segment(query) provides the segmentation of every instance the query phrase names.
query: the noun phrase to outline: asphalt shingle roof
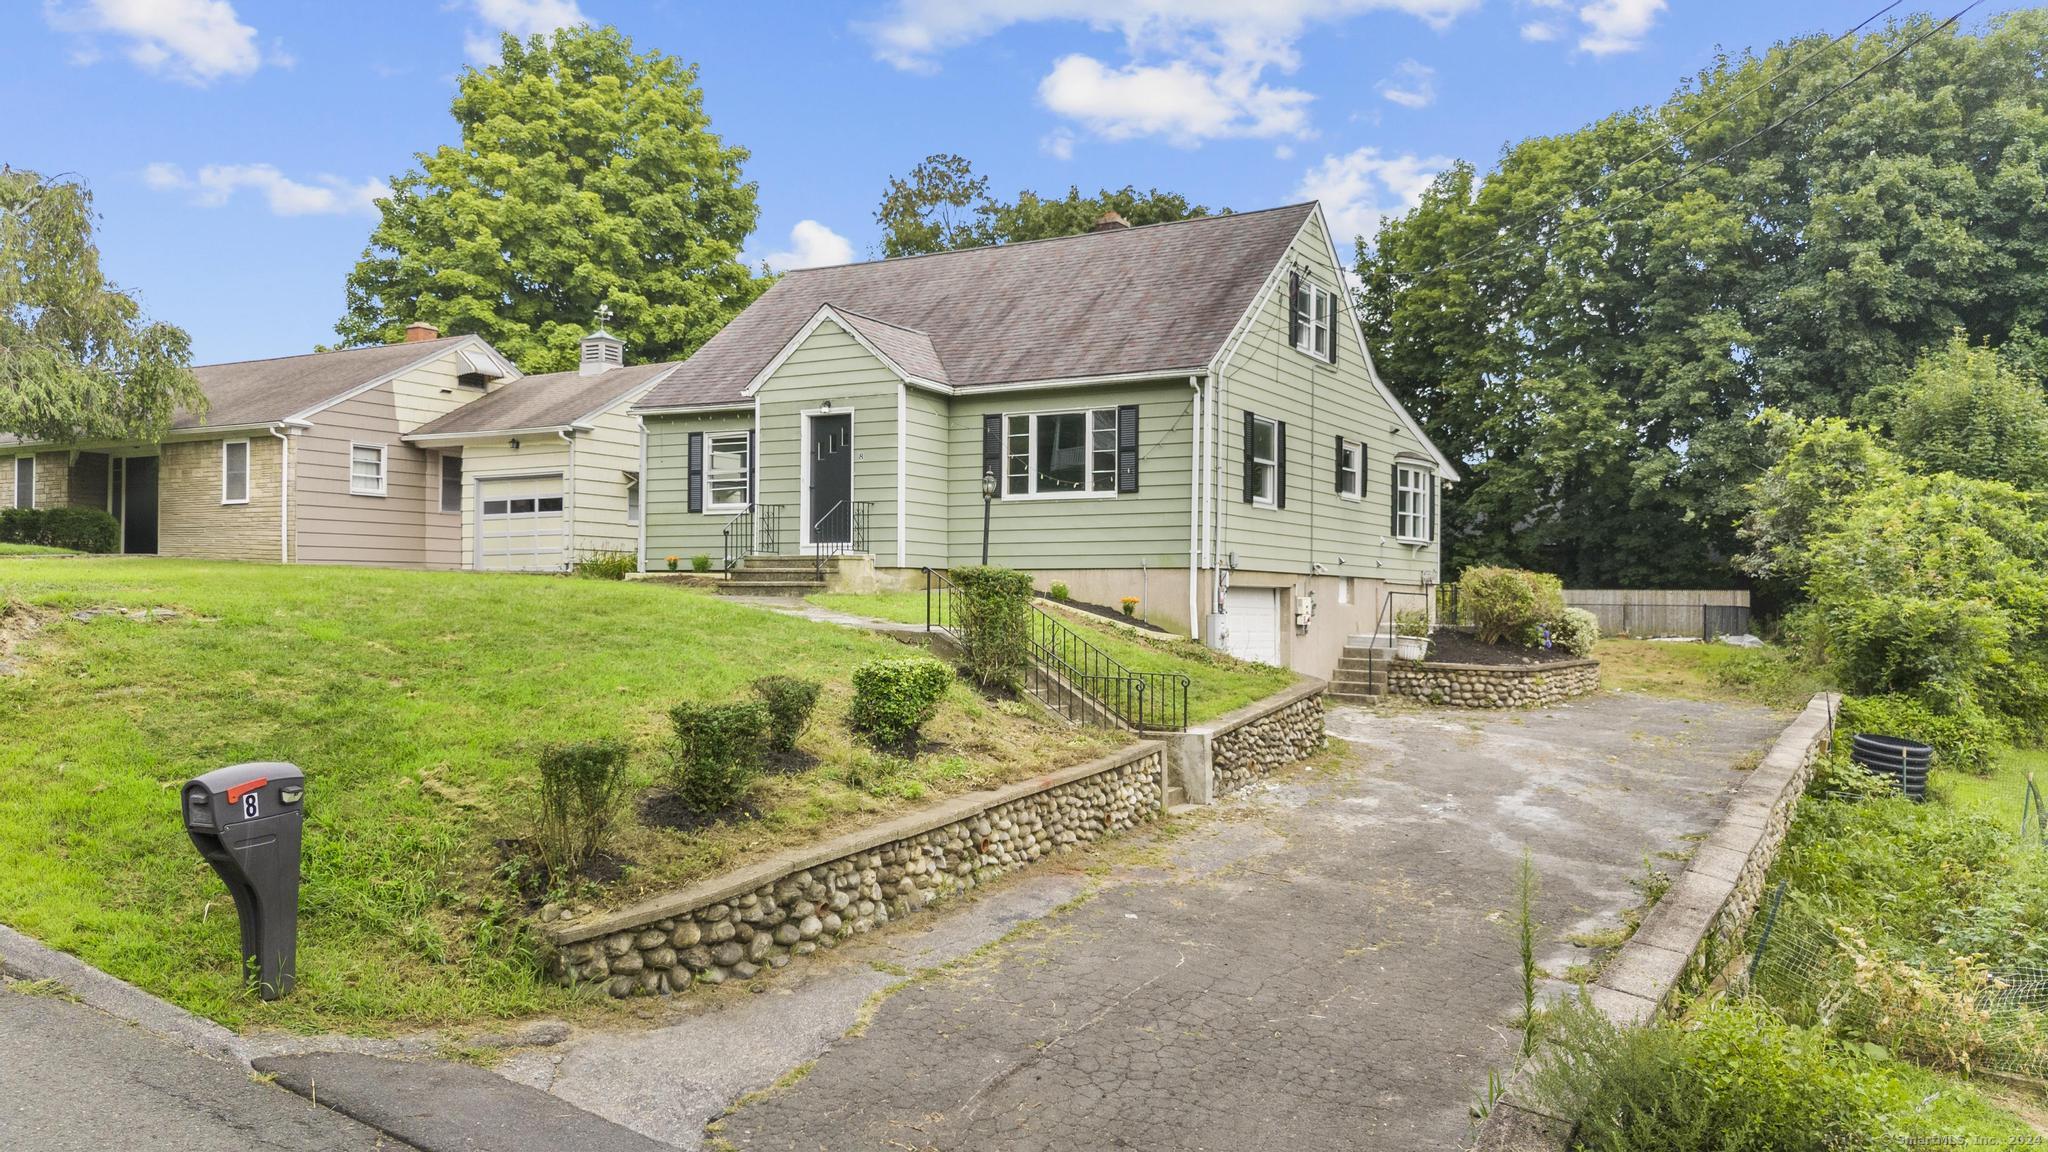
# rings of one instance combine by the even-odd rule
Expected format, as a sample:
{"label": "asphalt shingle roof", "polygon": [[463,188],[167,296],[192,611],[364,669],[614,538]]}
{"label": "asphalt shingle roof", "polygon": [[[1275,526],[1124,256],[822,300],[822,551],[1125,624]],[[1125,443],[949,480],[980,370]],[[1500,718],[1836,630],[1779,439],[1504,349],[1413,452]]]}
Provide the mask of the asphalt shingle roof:
{"label": "asphalt shingle roof", "polygon": [[923,336],[932,360],[930,377],[964,388],[1009,382],[1201,369],[1209,363],[1312,211],[1313,203],[1267,210],[875,262],[789,272],[646,396],[638,407],[650,409],[739,403],[745,386],[826,303],[869,319],[911,360],[924,355],[912,337]]}
{"label": "asphalt shingle roof", "polygon": [[173,430],[251,425],[278,421],[330,400],[358,386],[432,356],[467,337],[446,337],[434,340],[363,347],[294,356],[199,366],[192,369],[210,405],[203,418],[181,412],[173,421]]}
{"label": "asphalt shingle roof", "polygon": [[524,377],[505,385],[413,431],[411,436],[483,433],[567,427],[575,421],[600,410],[677,366],[674,362],[633,365],[587,376],[572,371]]}

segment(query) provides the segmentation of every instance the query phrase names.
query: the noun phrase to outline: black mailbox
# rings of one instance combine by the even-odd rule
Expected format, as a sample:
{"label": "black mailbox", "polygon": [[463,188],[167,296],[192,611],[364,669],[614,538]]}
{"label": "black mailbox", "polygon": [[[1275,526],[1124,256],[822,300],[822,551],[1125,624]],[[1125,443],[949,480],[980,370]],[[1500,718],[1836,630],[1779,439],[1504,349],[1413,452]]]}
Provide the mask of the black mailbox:
{"label": "black mailbox", "polygon": [[253,981],[265,1001],[289,993],[295,981],[296,930],[303,819],[304,773],[288,763],[250,763],[218,769],[188,781],[182,792],[183,820],[194,845],[224,881],[233,898],[240,923],[245,981]]}

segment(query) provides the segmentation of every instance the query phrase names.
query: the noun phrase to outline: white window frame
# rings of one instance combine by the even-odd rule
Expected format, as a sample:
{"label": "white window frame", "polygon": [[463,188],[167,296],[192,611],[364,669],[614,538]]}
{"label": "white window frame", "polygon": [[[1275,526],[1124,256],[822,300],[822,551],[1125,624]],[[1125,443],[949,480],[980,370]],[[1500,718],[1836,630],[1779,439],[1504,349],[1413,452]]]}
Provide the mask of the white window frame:
{"label": "white window frame", "polygon": [[[1001,499],[1008,501],[1116,498],[1117,494],[1117,474],[1119,412],[1116,406],[1003,412],[1002,417]],[[1085,488],[1077,491],[1040,492],[1037,466],[1040,422],[1043,418],[1081,414],[1085,421]],[[1012,420],[1025,420],[1022,453],[1024,468],[1024,491],[1013,491],[1013,466],[1016,459],[1018,434],[1012,430]],[[1106,431],[1109,437],[1109,467],[1106,472],[1096,466],[1098,454],[1105,450],[1098,446],[1097,438]],[[1108,422],[1106,428],[1099,423],[1106,416]]]}
{"label": "white window frame", "polygon": [[[247,439],[234,440],[224,440],[221,445],[221,505],[243,505],[249,503],[252,483],[252,458],[251,441]],[[230,473],[228,461],[229,450],[237,446],[242,449],[242,491],[239,497],[230,496],[229,481]]]}
{"label": "white window frame", "polygon": [[1364,476],[1362,442],[1340,438],[1343,453],[1347,453],[1350,462],[1348,468],[1339,466],[1339,480],[1347,470],[1350,475],[1350,484],[1339,491],[1340,498],[1352,501],[1363,500],[1363,480]]}
{"label": "white window frame", "polygon": [[[437,506],[442,513],[461,514],[463,494],[466,490],[467,477],[462,471],[463,456],[458,453],[443,452],[439,454],[439,467],[436,479],[439,490]],[[450,508],[447,470],[452,460],[457,470],[454,506]]]}
{"label": "white window frame", "polygon": [[1275,507],[1277,503],[1279,440],[1279,423],[1277,419],[1253,414],[1251,418],[1254,427],[1262,425],[1271,428],[1270,442],[1272,454],[1263,458],[1256,454],[1256,435],[1246,446],[1246,455],[1253,469],[1263,469],[1263,482],[1256,486],[1252,502],[1255,507]]}
{"label": "white window frame", "polygon": [[[349,457],[349,491],[351,495],[381,497],[388,495],[388,445],[379,444],[355,443],[351,442]],[[361,450],[369,450],[377,452],[378,468],[376,485],[374,489],[361,486],[355,470],[356,453]]]}
{"label": "white window frame", "polygon": [[636,526],[642,523],[644,494],[642,484],[641,473],[634,471],[623,472],[625,479],[626,524]]}
{"label": "white window frame", "polygon": [[1309,275],[1300,274],[1301,297],[1288,304],[1297,320],[1294,348],[1298,351],[1321,360],[1329,361],[1336,309],[1334,292],[1317,284]]}
{"label": "white window frame", "polygon": [[[17,509],[31,510],[35,508],[35,490],[37,466],[36,459],[32,453],[14,456],[12,462],[13,474],[12,478],[15,488],[12,506]],[[28,482],[23,485],[21,464],[25,460],[28,464]]]}
{"label": "white window frame", "polygon": [[1426,468],[1397,463],[1394,535],[1402,543],[1425,544],[1431,540],[1431,489],[1435,474]]}
{"label": "white window frame", "polygon": [[[754,463],[747,429],[705,432],[701,499],[703,514],[729,517],[747,510],[751,502],[748,497]],[[713,445],[722,440],[737,440],[740,445],[739,454],[744,462],[737,474],[739,498],[737,502],[717,503],[714,499],[714,476],[713,461],[717,453]],[[733,478],[728,475],[717,475],[717,483],[730,484]]]}

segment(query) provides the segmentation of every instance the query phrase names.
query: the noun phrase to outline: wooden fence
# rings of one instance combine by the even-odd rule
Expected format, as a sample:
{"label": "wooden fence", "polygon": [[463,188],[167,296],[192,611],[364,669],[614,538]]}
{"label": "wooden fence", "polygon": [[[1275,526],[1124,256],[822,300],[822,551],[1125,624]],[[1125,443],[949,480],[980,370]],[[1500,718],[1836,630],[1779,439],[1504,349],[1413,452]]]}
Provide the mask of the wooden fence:
{"label": "wooden fence", "polygon": [[1603,635],[1626,634],[1639,637],[1684,636],[1707,638],[1715,636],[1750,632],[1750,593],[1746,590],[1600,590],[1566,589],[1563,594],[1567,605],[1593,612]]}

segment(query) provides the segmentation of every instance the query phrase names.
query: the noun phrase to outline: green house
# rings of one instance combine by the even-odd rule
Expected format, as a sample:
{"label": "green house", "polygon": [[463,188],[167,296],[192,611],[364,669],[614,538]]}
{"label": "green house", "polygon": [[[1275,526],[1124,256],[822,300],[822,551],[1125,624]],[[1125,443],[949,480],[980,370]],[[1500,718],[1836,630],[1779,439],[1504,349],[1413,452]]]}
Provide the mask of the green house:
{"label": "green house", "polygon": [[786,558],[829,556],[839,571],[888,586],[923,587],[923,569],[988,561],[1034,572],[1040,588],[1064,582],[1075,600],[1109,607],[1135,596],[1142,619],[1247,657],[1328,676],[1349,636],[1386,632],[1394,609],[1421,606],[1438,576],[1437,487],[1458,475],[1378,378],[1350,308],[1323,211],[1315,203],[1136,228],[1110,214],[1081,236],[791,272],[635,405],[645,427],[643,569],[707,554],[721,567],[795,591],[814,569]]}

